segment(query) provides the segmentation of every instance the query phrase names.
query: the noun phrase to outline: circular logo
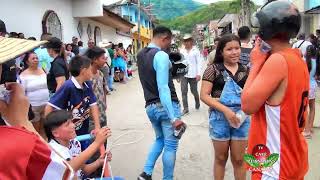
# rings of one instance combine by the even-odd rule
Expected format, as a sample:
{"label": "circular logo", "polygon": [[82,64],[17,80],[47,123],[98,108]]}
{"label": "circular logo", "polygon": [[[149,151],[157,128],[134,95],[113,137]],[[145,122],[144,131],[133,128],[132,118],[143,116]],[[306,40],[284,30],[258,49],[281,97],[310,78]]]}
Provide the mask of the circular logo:
{"label": "circular logo", "polygon": [[270,150],[267,148],[268,147],[262,144],[259,144],[255,146],[252,151],[252,155],[260,162],[258,163],[264,163],[270,155]]}

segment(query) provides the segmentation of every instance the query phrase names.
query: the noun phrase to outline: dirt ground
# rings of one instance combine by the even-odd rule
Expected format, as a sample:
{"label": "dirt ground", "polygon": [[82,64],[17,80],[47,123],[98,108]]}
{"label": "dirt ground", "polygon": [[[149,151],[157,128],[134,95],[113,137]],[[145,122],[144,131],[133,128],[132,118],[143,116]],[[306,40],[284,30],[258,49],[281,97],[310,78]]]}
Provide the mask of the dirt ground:
{"label": "dirt ground", "polygon": [[[112,130],[113,134],[108,144],[113,144],[115,138],[125,133],[133,132],[124,136],[115,144],[132,142],[143,138],[138,143],[112,147],[113,159],[111,163],[113,174],[115,176],[121,176],[128,180],[135,180],[142,171],[143,167],[149,148],[153,141],[154,137],[154,133],[144,110],[144,102],[143,93],[137,73],[134,78],[130,80],[128,84],[114,84],[117,90],[107,97],[108,111],[108,123]],[[193,109],[194,105],[193,97],[190,92],[189,99],[190,114],[182,118],[189,126],[180,143],[177,158],[175,172],[175,180],[212,180],[213,158],[213,150],[208,131],[208,107],[202,103],[200,110]],[[313,139],[308,140],[309,146],[309,158],[310,166],[309,171],[305,179],[308,180],[320,180],[320,174],[319,168],[320,162],[320,128],[316,128]],[[160,180],[162,176],[162,162],[160,157],[157,162],[153,175],[153,180]],[[231,161],[227,163],[225,179],[230,180],[234,179]],[[316,111],[316,127],[320,125],[320,101],[318,101]],[[180,85],[176,84],[177,93],[181,101]]]}

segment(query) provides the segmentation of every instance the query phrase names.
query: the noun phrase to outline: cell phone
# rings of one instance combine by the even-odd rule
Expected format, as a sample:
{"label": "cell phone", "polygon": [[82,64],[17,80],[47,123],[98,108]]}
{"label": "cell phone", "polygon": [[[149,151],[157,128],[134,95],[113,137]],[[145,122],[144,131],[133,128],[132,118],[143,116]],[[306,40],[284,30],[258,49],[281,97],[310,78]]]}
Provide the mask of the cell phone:
{"label": "cell phone", "polygon": [[1,80],[0,84],[3,84],[9,82],[16,82],[17,78],[17,68],[15,62],[15,60],[11,60],[7,62],[2,64],[2,67]]}
{"label": "cell phone", "polygon": [[0,87],[0,100],[4,101],[9,102],[10,95],[10,91],[7,90],[4,84],[1,84]]}
{"label": "cell phone", "polygon": [[260,49],[263,53],[267,53],[266,54],[270,52],[272,48],[271,47],[269,44],[262,40],[261,41]]}

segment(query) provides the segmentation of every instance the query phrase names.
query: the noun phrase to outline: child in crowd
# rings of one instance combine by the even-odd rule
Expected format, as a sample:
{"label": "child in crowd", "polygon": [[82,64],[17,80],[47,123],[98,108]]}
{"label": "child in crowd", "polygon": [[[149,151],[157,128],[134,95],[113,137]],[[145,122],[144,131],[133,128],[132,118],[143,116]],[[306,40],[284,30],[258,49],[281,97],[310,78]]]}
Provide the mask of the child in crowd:
{"label": "child in crowd", "polygon": [[[106,100],[106,93],[107,95],[106,88],[107,86],[104,78],[104,74],[100,70],[105,66],[106,62],[105,50],[99,47],[95,46],[87,51],[85,55],[89,58],[91,59],[91,68],[93,75],[92,79],[91,80],[94,93],[97,98],[97,103],[99,108],[100,116],[100,126],[106,126],[107,124],[107,118],[106,111],[107,107]],[[90,122],[89,129],[93,129],[93,123]]]}
{"label": "child in crowd", "polygon": [[[45,114],[49,114],[51,112],[55,109],[64,109],[72,112],[73,119],[75,124],[76,134],[80,135],[89,134],[89,120],[92,119],[96,130],[100,128],[99,117],[99,110],[97,104],[97,100],[92,89],[92,83],[89,81],[92,77],[91,65],[91,61],[89,58],[81,56],[75,56],[70,62],[70,72],[72,76],[71,79],[67,80],[55,94],[50,99],[46,108]],[[86,148],[92,142],[88,141],[81,141],[82,150]]]}
{"label": "child in crowd", "polygon": [[[100,146],[106,142],[107,138],[111,136],[111,132],[109,128],[105,127],[98,130],[94,141],[87,149],[81,152],[81,147],[80,142],[76,140],[75,123],[74,125],[72,114],[64,110],[58,110],[50,113],[47,117],[44,125],[45,131],[49,141],[49,145],[61,156],[68,162],[76,173],[77,179],[82,179],[83,175],[89,175],[100,167],[102,167],[104,162],[104,155],[92,163],[90,164],[85,164],[88,159],[100,148]],[[108,151],[107,156],[108,161],[111,161],[111,153]]]}

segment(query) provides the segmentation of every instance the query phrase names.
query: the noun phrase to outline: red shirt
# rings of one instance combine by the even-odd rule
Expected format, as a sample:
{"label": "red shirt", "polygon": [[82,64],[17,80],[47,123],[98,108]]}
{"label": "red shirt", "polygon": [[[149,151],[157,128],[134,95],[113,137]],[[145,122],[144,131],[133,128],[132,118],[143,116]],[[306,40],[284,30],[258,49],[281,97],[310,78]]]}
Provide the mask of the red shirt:
{"label": "red shirt", "polygon": [[1,147],[0,154],[0,180],[30,180],[53,179],[67,179],[70,175],[70,170],[67,169],[67,165],[60,159],[52,159],[52,155],[56,154],[50,150],[49,146],[42,141],[40,139],[38,136],[24,129],[5,126],[0,126],[0,143]]}

